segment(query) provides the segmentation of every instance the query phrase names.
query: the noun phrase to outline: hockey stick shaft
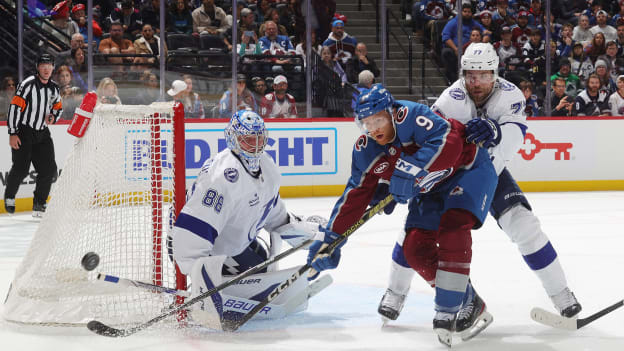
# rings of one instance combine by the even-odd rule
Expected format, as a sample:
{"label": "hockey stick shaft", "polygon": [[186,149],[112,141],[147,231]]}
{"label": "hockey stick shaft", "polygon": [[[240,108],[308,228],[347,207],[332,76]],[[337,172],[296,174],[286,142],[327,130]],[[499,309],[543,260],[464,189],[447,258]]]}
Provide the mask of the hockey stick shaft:
{"label": "hockey stick shaft", "polygon": [[574,331],[583,327],[619,308],[624,306],[624,300],[621,300],[612,305],[605,308],[585,318],[567,318],[562,316],[540,308],[533,308],[531,312],[531,318],[536,322],[555,328]]}
{"label": "hockey stick shaft", "polygon": [[593,314],[585,318],[579,319],[577,321],[577,328],[581,329],[580,328],[586,325],[619,308],[623,306],[624,306],[624,300],[622,300]]}
{"label": "hockey stick shaft", "polygon": [[[300,268],[289,278],[281,284],[276,287],[264,300],[259,303],[239,320],[226,320],[222,322],[223,330],[230,331],[235,331],[252,318],[268,304],[285,290],[289,287],[307,271],[312,267],[308,263]],[[337,239],[332,242],[324,249],[324,253],[331,253],[336,247],[344,242],[351,235],[365,223],[374,216],[382,211],[386,205],[390,203],[393,199],[393,195],[389,195],[376,205],[365,212],[359,220],[350,227]]]}
{"label": "hockey stick shaft", "polygon": [[126,337],[145,329],[156,323],[185,309],[221,290],[238,282],[241,280],[262,270],[274,263],[311,244],[314,240],[310,239],[297,246],[285,251],[270,259],[258,265],[251,268],[232,279],[213,288],[160,315],[155,317],[150,320],[130,328],[124,329],[119,329],[108,326],[101,322],[94,320],[90,321],[87,325],[88,329],[100,335],[112,337]]}
{"label": "hockey stick shaft", "polygon": [[180,296],[185,297],[190,297],[190,293],[187,291],[178,290],[148,283],[130,279],[122,278],[115,276],[103,273],[98,273],[96,278],[101,281],[105,281],[111,283],[120,285],[145,289],[155,292],[171,294]]}

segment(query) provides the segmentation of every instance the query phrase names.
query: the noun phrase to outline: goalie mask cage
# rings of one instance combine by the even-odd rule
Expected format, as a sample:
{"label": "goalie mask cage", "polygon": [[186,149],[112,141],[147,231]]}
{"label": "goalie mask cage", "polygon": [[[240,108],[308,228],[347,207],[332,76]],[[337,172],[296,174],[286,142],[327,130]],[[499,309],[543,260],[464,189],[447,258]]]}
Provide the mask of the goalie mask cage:
{"label": "goalie mask cage", "polygon": [[[95,280],[98,272],[178,289],[186,289],[184,276],[180,274],[169,255],[167,235],[185,200],[184,133],[184,113],[182,104],[155,103],[149,106],[100,104],[96,108],[89,126],[83,138],[77,139],[57,181],[53,188],[48,208],[39,225],[26,255],[17,270],[5,302],[3,316],[5,320],[22,324],[68,326],[82,326],[94,319],[113,325],[144,322],[176,302],[176,296]],[[81,265],[81,259],[87,252],[96,252],[100,257],[99,267],[88,273]]]}

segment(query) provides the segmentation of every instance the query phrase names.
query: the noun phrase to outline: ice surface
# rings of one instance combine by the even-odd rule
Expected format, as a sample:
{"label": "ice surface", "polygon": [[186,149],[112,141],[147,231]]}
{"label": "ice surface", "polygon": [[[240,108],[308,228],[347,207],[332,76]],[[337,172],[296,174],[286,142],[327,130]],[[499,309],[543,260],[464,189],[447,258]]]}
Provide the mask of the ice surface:
{"label": "ice surface", "polygon": [[[148,330],[124,339],[111,339],[92,334],[84,328],[38,328],[17,326],[0,321],[0,338],[3,350],[176,350],[420,350],[442,350],[447,349],[438,343],[431,327],[433,312],[433,291],[419,277],[415,277],[404,309],[399,319],[383,328],[375,310],[386,286],[391,251],[407,211],[406,206],[399,206],[391,216],[377,216],[355,233],[343,249],[342,261],[338,269],[328,272],[334,277],[334,283],[311,300],[308,310],[278,321],[252,321],[234,333],[201,332],[185,335],[174,332]],[[515,246],[490,217],[483,228],[473,233],[472,281],[494,316],[494,323],[480,335],[464,344],[457,337],[453,349],[490,351],[543,350],[575,351],[580,350],[624,350],[624,307],[575,332],[552,329],[533,322],[528,315],[531,307],[553,308],[540,283],[523,261]],[[582,316],[586,316],[624,298],[624,253],[624,192],[586,192],[582,193],[531,193],[527,194],[547,234],[558,252],[570,285],[583,306]],[[38,224],[28,213],[0,216],[0,296],[5,296],[16,269]],[[307,215],[329,215],[336,198],[285,199],[290,211]],[[305,261],[305,251],[283,260],[282,267],[300,264]]]}

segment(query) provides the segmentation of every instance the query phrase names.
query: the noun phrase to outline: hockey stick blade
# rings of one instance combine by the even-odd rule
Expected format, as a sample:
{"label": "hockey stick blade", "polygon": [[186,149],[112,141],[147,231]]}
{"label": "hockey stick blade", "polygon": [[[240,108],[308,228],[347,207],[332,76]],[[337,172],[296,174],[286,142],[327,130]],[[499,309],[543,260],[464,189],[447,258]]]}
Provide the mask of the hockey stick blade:
{"label": "hockey stick blade", "polygon": [[156,323],[168,317],[188,308],[198,302],[231,285],[235,284],[241,280],[262,270],[272,264],[311,244],[314,240],[308,239],[299,245],[291,248],[268,260],[247,270],[235,277],[177,306],[160,315],[155,317],[148,321],[127,329],[117,329],[106,325],[100,321],[92,320],[87,324],[87,328],[93,332],[103,336],[116,337],[125,337],[147,328]]}
{"label": "hockey stick blade", "polygon": [[569,330],[577,330],[615,310],[623,306],[624,306],[624,300],[621,300],[612,305],[605,308],[585,318],[567,318],[540,308],[533,308],[531,311],[531,318],[535,321],[541,324],[560,329]]}
{"label": "hockey stick blade", "polygon": [[[312,267],[308,263],[293,273],[288,279],[279,285],[272,291],[267,296],[264,300],[259,303],[240,319],[234,320],[223,320],[222,323],[223,330],[232,332],[238,329],[255,315],[280,294],[289,287]],[[393,195],[389,195],[376,205],[366,211],[357,222],[352,225],[338,238],[329,244],[323,251],[317,254],[330,253],[365,223],[377,214],[381,212],[393,199]]]}
{"label": "hockey stick blade", "polygon": [[96,277],[97,280],[120,285],[120,286],[137,288],[144,289],[154,292],[160,293],[164,293],[186,297],[190,297],[190,293],[188,291],[178,290],[144,282],[115,276],[103,273],[98,273]]}

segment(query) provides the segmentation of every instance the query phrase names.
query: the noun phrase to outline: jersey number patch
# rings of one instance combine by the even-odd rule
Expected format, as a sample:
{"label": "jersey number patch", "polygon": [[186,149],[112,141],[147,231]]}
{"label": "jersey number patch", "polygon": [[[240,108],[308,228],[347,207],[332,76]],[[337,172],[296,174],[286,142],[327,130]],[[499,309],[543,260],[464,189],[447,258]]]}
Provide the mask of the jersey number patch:
{"label": "jersey number patch", "polygon": [[203,205],[207,207],[213,207],[216,213],[219,214],[221,211],[224,201],[224,200],[223,196],[219,194],[216,190],[212,189],[208,189],[202,201]]}

